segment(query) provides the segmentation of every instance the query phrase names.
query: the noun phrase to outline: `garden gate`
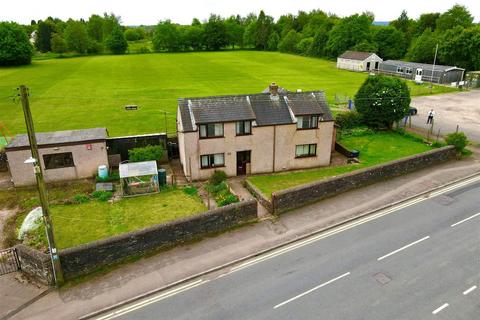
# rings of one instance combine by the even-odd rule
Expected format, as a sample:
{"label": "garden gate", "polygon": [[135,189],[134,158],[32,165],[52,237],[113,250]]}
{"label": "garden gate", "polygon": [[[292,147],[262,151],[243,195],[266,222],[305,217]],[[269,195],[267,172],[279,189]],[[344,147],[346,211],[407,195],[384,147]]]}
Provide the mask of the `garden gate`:
{"label": "garden gate", "polygon": [[9,249],[0,250],[0,276],[3,275],[20,270],[20,263],[17,252],[15,248],[7,248]]}

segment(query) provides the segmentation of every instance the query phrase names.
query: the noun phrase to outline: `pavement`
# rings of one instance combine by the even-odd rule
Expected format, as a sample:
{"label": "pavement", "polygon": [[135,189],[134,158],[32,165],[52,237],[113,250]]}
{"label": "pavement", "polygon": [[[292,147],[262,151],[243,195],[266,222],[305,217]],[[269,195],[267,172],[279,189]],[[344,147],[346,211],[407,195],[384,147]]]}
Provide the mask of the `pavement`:
{"label": "pavement", "polygon": [[[309,233],[403,199],[426,191],[472,174],[480,172],[480,161],[476,152],[473,157],[440,165],[349,192],[288,213],[274,219],[267,219],[255,224],[233,230],[229,232],[191,244],[180,246],[156,255],[142,259],[134,263],[123,265],[105,275],[101,275],[82,283],[52,292],[16,315],[11,319],[75,319],[84,315],[110,306],[153,290],[159,289],[196,274],[298,238]],[[5,294],[0,293],[0,298],[4,300]]]}
{"label": "pavement", "polygon": [[479,319],[480,283],[479,262],[480,248],[480,181],[461,188],[425,199],[412,201],[410,205],[372,220],[367,220],[342,227],[341,231],[322,237],[316,236],[235,267],[213,277],[203,277],[187,285],[123,307],[99,318],[103,320],[112,319],[218,319],[365,319],[374,320],[397,319]]}
{"label": "pavement", "polygon": [[418,112],[417,116],[412,116],[412,126],[422,129],[429,129],[431,126],[426,124],[428,112],[433,108],[435,112],[434,125],[433,133],[436,135],[440,129],[440,135],[444,135],[456,131],[457,125],[459,126],[459,130],[464,132],[470,140],[480,143],[480,90],[476,89],[475,90],[460,92],[418,97],[413,97],[411,105],[417,108]]}

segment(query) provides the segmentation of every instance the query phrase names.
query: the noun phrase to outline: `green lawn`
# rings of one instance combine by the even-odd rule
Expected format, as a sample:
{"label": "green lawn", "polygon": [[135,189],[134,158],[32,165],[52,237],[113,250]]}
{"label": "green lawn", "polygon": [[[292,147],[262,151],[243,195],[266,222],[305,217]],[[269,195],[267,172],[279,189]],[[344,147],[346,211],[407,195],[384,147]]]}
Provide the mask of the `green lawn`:
{"label": "green lawn", "polygon": [[404,136],[394,132],[381,132],[373,134],[368,134],[360,136],[343,136],[339,138],[340,143],[349,149],[355,149],[360,151],[360,163],[345,166],[329,167],[298,171],[266,175],[253,176],[248,178],[265,196],[270,197],[272,192],[283,190],[292,187],[316,181],[324,178],[338,175],[359,169],[400,158],[430,150],[432,148],[420,142],[409,136]]}
{"label": "green lawn", "polygon": [[[22,83],[30,87],[31,105],[37,131],[45,131],[99,127],[107,127],[111,136],[165,131],[163,110],[168,112],[168,132],[175,132],[177,99],[183,97],[251,93],[261,92],[272,80],[291,91],[300,88],[304,90],[324,89],[329,100],[333,101],[335,94],[353,96],[367,75],[336,69],[335,62],[273,52],[241,51],[224,51],[169,54],[165,53],[157,54],[105,55],[62,59],[36,60],[29,66],[0,68],[0,119],[14,134],[25,131],[21,105],[10,97],[18,92],[14,89]],[[430,93],[427,87],[410,84],[414,95]],[[125,111],[123,107],[127,104],[138,104],[141,108],[136,111]],[[434,93],[455,90],[445,87],[434,87]]]}
{"label": "green lawn", "polygon": [[[51,206],[51,213],[57,244],[60,249],[76,246],[123,233],[174,220],[199,213],[207,210],[198,196],[186,194],[182,189],[163,190],[157,194],[123,199],[113,204],[94,200],[81,204],[60,204]],[[38,247],[45,245],[44,228],[39,228],[30,238],[30,245]]]}

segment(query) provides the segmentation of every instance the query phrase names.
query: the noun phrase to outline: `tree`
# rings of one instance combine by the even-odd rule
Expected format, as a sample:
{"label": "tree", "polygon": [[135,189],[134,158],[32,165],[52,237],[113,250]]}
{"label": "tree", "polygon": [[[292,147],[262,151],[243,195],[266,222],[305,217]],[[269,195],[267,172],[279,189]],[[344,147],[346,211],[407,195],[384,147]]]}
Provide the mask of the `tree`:
{"label": "tree", "polygon": [[194,50],[200,50],[204,48],[204,31],[202,25],[197,24],[193,24],[186,29],[185,38],[185,45],[190,48]]}
{"label": "tree", "polygon": [[137,41],[145,38],[145,30],[142,28],[127,28],[124,33],[125,39],[128,41]]}
{"label": "tree", "polygon": [[255,40],[255,48],[260,50],[264,50],[267,48],[267,44],[271,31],[272,31],[273,19],[272,17],[265,15],[264,11],[262,10],[259,15],[255,24],[254,38]]}
{"label": "tree", "polygon": [[271,51],[275,51],[278,49],[278,45],[280,41],[280,37],[276,31],[275,31],[271,33],[267,43],[267,50]]}
{"label": "tree", "polygon": [[351,48],[351,49],[355,51],[368,52],[376,52],[378,51],[378,47],[377,44],[371,41],[364,40],[362,41]]}
{"label": "tree", "polygon": [[439,18],[440,14],[441,13],[427,13],[425,14],[421,14],[417,22],[415,34],[417,35],[421,35],[426,29],[430,29],[435,32],[437,20]]}
{"label": "tree", "polygon": [[51,44],[50,42],[52,33],[55,32],[55,26],[54,22],[50,19],[45,20],[47,21],[40,21],[38,24],[35,44],[37,48],[40,52],[47,52],[51,51]]}
{"label": "tree", "polygon": [[175,51],[179,51],[180,45],[180,35],[176,25],[172,24],[170,20],[167,20],[162,22],[162,21],[157,24],[152,41],[153,42],[153,46],[156,51],[160,51],[164,50],[173,52]]}
{"label": "tree", "polygon": [[378,75],[376,76],[369,76],[360,88],[355,97],[355,105],[356,109],[361,115],[363,120],[369,127],[376,128],[391,128],[394,122],[399,121],[405,117],[409,112],[410,100],[410,93],[406,82],[398,78]]}
{"label": "tree", "polygon": [[409,46],[415,29],[416,28],[415,21],[409,18],[406,11],[404,10],[403,10],[400,16],[396,20],[392,20],[390,24],[398,30],[404,33],[406,46],[407,47]]}
{"label": "tree", "polygon": [[104,20],[101,16],[97,15],[91,15],[87,23],[87,28],[88,36],[93,40],[100,43],[103,42],[104,38]]}
{"label": "tree", "polygon": [[440,15],[440,17],[436,20],[437,28],[441,31],[445,31],[453,28],[457,26],[462,26],[460,27],[467,28],[473,26],[473,17],[470,13],[465,6],[460,5],[456,4],[450,9],[446,12]]}
{"label": "tree", "polygon": [[478,70],[480,67],[480,26],[465,29],[460,26],[458,26],[453,29],[447,30],[441,37],[439,44],[439,48],[438,52],[439,60],[445,64],[457,66],[465,68],[469,70]]}
{"label": "tree", "polygon": [[372,22],[371,16],[363,14],[361,15],[356,14],[345,18],[330,31],[329,38],[326,49],[327,53],[330,57],[336,57],[360,43],[364,41],[368,43],[371,42],[371,38],[370,27],[373,21]]}
{"label": "tree", "polygon": [[86,27],[85,23],[78,21],[70,20],[67,22],[67,26],[65,30],[65,40],[69,50],[71,50],[84,55],[87,51],[89,45],[89,41]]}
{"label": "tree", "polygon": [[209,19],[205,26],[205,44],[208,50],[219,50],[224,47],[228,44],[228,40],[226,28],[225,24],[223,20],[220,16],[212,14]]}
{"label": "tree", "polygon": [[310,48],[313,42],[313,37],[306,37],[308,38],[304,38],[299,41],[296,46],[295,49],[296,52],[303,55],[307,55]]}
{"label": "tree", "polygon": [[234,50],[236,44],[238,47],[243,47],[243,37],[245,29],[245,28],[242,24],[241,17],[237,15],[238,16],[232,16],[228,18],[225,22],[226,30],[227,34],[228,44],[232,46]]}
{"label": "tree", "polygon": [[33,48],[25,31],[19,24],[12,22],[0,22],[0,65],[2,66],[30,64],[33,53]]}
{"label": "tree", "polygon": [[300,35],[294,30],[290,30],[288,34],[281,40],[278,46],[279,51],[284,52],[288,52],[292,53],[296,52],[296,47],[298,43],[301,39],[301,35]]}
{"label": "tree", "polygon": [[436,45],[439,41],[437,33],[432,32],[431,28],[426,28],[420,36],[412,41],[412,44],[407,53],[407,58],[412,61],[426,63],[433,63],[434,59]]}
{"label": "tree", "polygon": [[374,40],[378,47],[378,53],[381,58],[385,60],[390,59],[398,59],[404,57],[406,50],[405,36],[402,32],[393,27],[383,27],[377,30],[374,36]]}
{"label": "tree", "polygon": [[57,53],[64,53],[68,51],[67,45],[66,42],[61,34],[57,33],[52,33],[51,42],[51,48],[52,52]]}
{"label": "tree", "polygon": [[325,50],[328,40],[328,32],[325,27],[321,27],[314,36],[313,41],[309,49],[308,54],[308,55],[312,56],[319,57],[325,56],[326,53]]}
{"label": "tree", "polygon": [[116,54],[124,54],[128,48],[128,44],[123,32],[120,26],[116,26],[112,31],[111,35],[105,40],[107,48],[113,53]]}

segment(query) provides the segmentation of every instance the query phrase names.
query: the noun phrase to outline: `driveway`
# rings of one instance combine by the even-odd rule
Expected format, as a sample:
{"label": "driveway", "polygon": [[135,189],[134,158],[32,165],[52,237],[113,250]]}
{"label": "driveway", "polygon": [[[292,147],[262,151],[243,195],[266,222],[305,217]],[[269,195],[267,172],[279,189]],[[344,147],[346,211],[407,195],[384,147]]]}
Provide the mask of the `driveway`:
{"label": "driveway", "polygon": [[436,134],[440,128],[440,134],[444,135],[455,131],[458,124],[459,130],[464,132],[471,141],[480,142],[480,90],[471,90],[473,91],[418,97],[412,98],[411,105],[418,109],[418,114],[412,117],[412,125],[418,128],[422,128],[426,129],[430,127],[426,123],[428,111],[433,108],[436,114],[435,118],[434,133]]}

